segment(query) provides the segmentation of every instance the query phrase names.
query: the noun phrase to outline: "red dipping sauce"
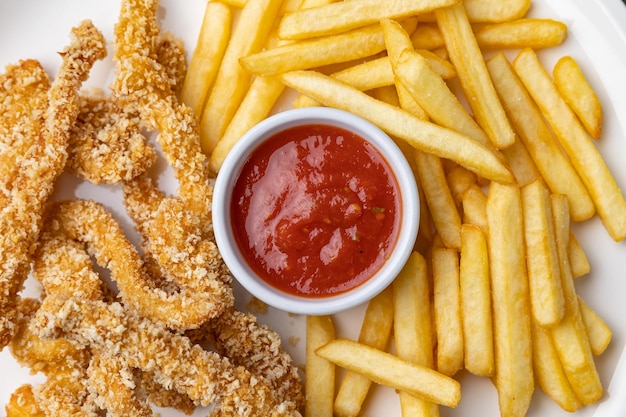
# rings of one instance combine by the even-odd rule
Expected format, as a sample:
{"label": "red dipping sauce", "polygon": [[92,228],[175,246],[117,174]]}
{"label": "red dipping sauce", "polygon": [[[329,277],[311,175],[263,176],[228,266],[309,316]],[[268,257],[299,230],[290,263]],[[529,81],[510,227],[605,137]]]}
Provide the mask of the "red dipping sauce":
{"label": "red dipping sauce", "polygon": [[383,156],[370,144],[356,134],[334,126],[311,124],[289,128],[275,135],[256,148],[244,165],[234,187],[231,208],[232,228],[239,247],[249,266],[270,285],[290,294],[313,297],[322,297],[345,292],[365,282],[379,270],[389,256],[397,239],[401,217],[400,196],[397,181]]}

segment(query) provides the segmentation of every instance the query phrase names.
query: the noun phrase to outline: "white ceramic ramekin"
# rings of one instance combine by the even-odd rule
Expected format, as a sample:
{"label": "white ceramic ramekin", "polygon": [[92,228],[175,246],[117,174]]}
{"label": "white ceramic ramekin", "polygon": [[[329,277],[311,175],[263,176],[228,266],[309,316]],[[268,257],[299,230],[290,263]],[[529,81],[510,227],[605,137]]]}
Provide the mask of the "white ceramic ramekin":
{"label": "white ceramic ramekin", "polygon": [[[294,314],[319,315],[332,314],[365,303],[382,291],[394,280],[406,262],[414,247],[419,225],[420,208],[418,192],[413,172],[401,151],[389,136],[373,124],[348,112],[331,108],[313,107],[284,111],[266,119],[248,131],[231,150],[221,166],[215,185],[213,198],[212,215],[216,242],[224,260],[235,279],[249,292],[257,298],[271,306]],[[388,259],[375,275],[355,288],[339,294],[325,297],[310,297],[293,295],[279,290],[267,283],[250,268],[240,251],[232,230],[230,209],[233,187],[249,155],[266,139],[287,128],[308,124],[324,124],[339,127],[355,133],[373,145],[388,162],[397,180],[401,195],[400,226],[396,243]]]}

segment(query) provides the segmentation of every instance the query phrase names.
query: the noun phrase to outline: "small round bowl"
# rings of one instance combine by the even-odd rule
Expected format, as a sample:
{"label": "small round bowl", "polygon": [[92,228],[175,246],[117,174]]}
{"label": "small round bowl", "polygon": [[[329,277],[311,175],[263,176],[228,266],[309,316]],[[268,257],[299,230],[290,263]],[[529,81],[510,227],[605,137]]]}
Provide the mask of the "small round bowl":
{"label": "small round bowl", "polygon": [[[392,139],[376,126],[361,118],[345,111],[322,107],[313,107],[285,111],[269,117],[249,130],[237,143],[228,154],[221,167],[215,183],[212,211],[215,239],[222,256],[233,276],[248,292],[263,302],[278,309],[297,314],[314,315],[333,314],[353,307],[368,301],[387,287],[401,271],[414,247],[419,225],[420,208],[418,192],[414,175],[404,156]],[[387,162],[396,178],[400,192],[400,223],[396,242],[388,258],[376,273],[360,285],[339,294],[322,297],[311,297],[295,295],[284,292],[265,282],[247,263],[238,246],[231,224],[231,201],[233,188],[248,157],[263,141],[288,128],[309,124],[322,124],[339,127],[355,133],[374,146]]]}

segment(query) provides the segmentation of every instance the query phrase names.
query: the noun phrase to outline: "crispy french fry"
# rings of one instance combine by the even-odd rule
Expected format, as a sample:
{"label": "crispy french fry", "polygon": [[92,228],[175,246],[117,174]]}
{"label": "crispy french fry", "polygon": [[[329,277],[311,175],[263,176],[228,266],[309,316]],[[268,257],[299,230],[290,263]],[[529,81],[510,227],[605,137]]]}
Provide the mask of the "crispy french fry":
{"label": "crispy french fry", "polygon": [[463,366],[464,356],[463,326],[461,314],[461,304],[459,280],[459,258],[456,250],[448,249],[434,249],[432,257],[433,283],[435,323],[437,339],[437,353],[436,358],[438,371],[446,375],[452,376]]}
{"label": "crispy french fry", "polygon": [[425,58],[413,50],[409,35],[397,22],[389,20],[382,20],[381,24],[384,34],[385,40],[395,76],[400,80],[401,84],[432,120],[441,125],[450,128],[468,136],[485,146],[490,146],[490,142],[485,134],[447,86],[441,76],[438,75]]}
{"label": "crispy french fry", "polygon": [[576,114],[587,131],[593,138],[597,139],[601,136],[603,115],[600,102],[592,87],[590,86],[577,62],[570,56],[563,56],[555,65],[553,72],[554,81],[557,88],[565,100]]}
{"label": "crispy french fry", "polygon": [[467,11],[468,17],[472,22],[499,22],[515,20],[523,17],[530,7],[531,0],[463,0],[464,4]]}
{"label": "crispy french fry", "polygon": [[587,274],[591,271],[591,267],[589,263],[588,259],[582,247],[574,235],[571,231],[568,247],[568,255],[572,271],[572,276],[575,278],[580,277]]}
{"label": "crispy french fry", "polygon": [[415,49],[420,49],[433,50],[441,47],[445,47],[445,41],[438,27],[435,23],[423,23],[421,20],[418,26],[411,36],[411,39]]}
{"label": "crispy french fry", "polygon": [[353,0],[346,2],[332,3],[322,7],[298,11],[285,16],[280,23],[279,30],[280,37],[286,39],[302,39],[330,35],[376,23],[383,19],[396,19],[415,15],[453,4],[457,0],[389,0],[383,3],[377,0]]}
{"label": "crispy french fry", "polygon": [[[430,287],[425,259],[415,251],[410,257],[405,267],[393,283],[394,327],[396,354],[401,359],[414,362],[427,367],[433,367],[433,335],[431,314]],[[412,396],[402,391],[400,397],[402,415],[406,417],[419,415],[433,417],[438,415],[438,408],[436,404]]]}
{"label": "crispy french fry", "polygon": [[441,159],[436,156],[422,152],[416,152],[417,168],[423,192],[436,228],[445,246],[449,248],[460,248],[461,242],[460,232],[461,224],[461,219],[447,182]]}
{"label": "crispy french fry", "polygon": [[458,165],[457,165],[448,171],[446,178],[455,203],[459,206],[461,206],[464,192],[473,184],[476,184],[477,180],[477,175]]}
{"label": "crispy french fry", "polygon": [[447,86],[445,82],[430,66],[422,56],[413,51],[406,50],[400,54],[395,65],[392,64],[394,72],[403,85],[415,100],[426,112],[433,121],[442,126],[450,128],[475,140],[484,146],[493,148],[492,144],[482,129],[469,114],[465,108]]}
{"label": "crispy french fry", "polygon": [[610,236],[616,241],[622,241],[626,236],[626,201],[601,155],[592,140],[557,90],[549,75],[541,64],[535,53],[529,49],[525,49],[518,54],[513,64],[514,68],[531,95],[547,118],[562,146],[589,192],[601,219]]}
{"label": "crispy french fry", "polygon": [[475,28],[474,32],[479,45],[483,49],[518,49],[528,47],[534,49],[538,49],[556,46],[562,44],[567,36],[567,27],[563,22],[547,19],[528,18],[494,24],[483,25]]}
{"label": "crispy french fry", "polygon": [[531,309],[535,322],[544,327],[552,327],[562,320],[565,310],[565,304],[561,280],[559,261],[556,245],[554,227],[549,192],[541,180],[537,180],[521,188],[528,276],[529,282]]}
{"label": "crispy french fry", "polygon": [[581,408],[582,404],[574,392],[564,372],[549,329],[545,329],[532,320],[533,360],[533,367],[536,378],[539,385],[544,392],[563,409],[569,412],[573,412]]}
{"label": "crispy french fry", "polygon": [[191,107],[197,117],[201,117],[205,101],[212,87],[227,45],[229,41],[232,21],[232,13],[228,5],[218,2],[211,1],[207,4],[197,44],[192,55],[180,95],[181,101]]}
{"label": "crispy french fry", "polygon": [[486,214],[486,207],[487,197],[479,186],[475,184],[469,186],[462,196],[463,217],[463,223],[477,225],[486,236],[488,233],[488,224]]}
{"label": "crispy french fry", "polygon": [[552,207],[563,289],[566,302],[564,316],[560,323],[551,328],[552,336],[564,370],[573,389],[580,401],[586,405],[596,401],[603,396],[603,388],[594,361],[589,340],[582,316],[571,273],[567,252],[568,241],[570,236],[569,223],[569,210],[566,198],[562,195],[552,194],[551,199]]}
{"label": "crispy french fry", "polygon": [[350,111],[364,118],[377,125],[391,135],[406,141],[412,146],[425,152],[431,153],[443,158],[449,159],[486,178],[507,183],[512,182],[512,175],[493,153],[486,148],[467,137],[433,124],[421,120],[402,110],[376,100],[357,90],[347,85],[322,74],[310,71],[294,71],[280,75],[283,82],[301,93],[311,96],[325,105],[331,106]]}
{"label": "crispy french fry", "polygon": [[376,383],[394,388],[401,391],[405,391],[414,396],[449,407],[456,407],[460,400],[460,384],[455,380],[429,368],[406,361],[388,353],[354,341],[338,338],[317,349],[316,354],[344,368],[363,374]]}
{"label": "crispy french fry", "polygon": [[518,184],[522,187],[542,177],[523,142],[516,140],[512,145],[507,148],[502,150],[502,154],[505,156],[509,166]]}
{"label": "crispy french fry", "polygon": [[316,354],[316,349],[332,341],[335,337],[335,329],[331,316],[307,316],[306,325],[306,350],[305,389],[307,394],[305,400],[305,417],[333,416],[333,408],[335,380],[335,365],[327,360],[321,357]]}
{"label": "crispy french fry", "polygon": [[381,25],[372,25],[367,27],[356,29],[345,33],[296,42],[263,51],[241,58],[240,63],[246,70],[258,75],[274,75],[290,71],[313,68],[340,62],[346,62],[375,55],[385,49]]}
{"label": "crispy french fry", "polygon": [[[394,308],[393,293],[392,286],[388,288],[372,299],[368,304],[363,321],[358,341],[365,344],[381,350],[385,349],[389,340],[394,319]],[[371,380],[360,374],[351,371],[347,371],[341,384],[334,402],[334,416],[341,417],[357,416],[359,413],[371,386]]]}
{"label": "crispy french fry", "polygon": [[488,240],[494,326],[494,348],[496,365],[495,376],[495,385],[498,392],[500,412],[503,417],[525,416],[529,406],[534,388],[532,365],[531,319],[529,293],[524,244],[523,218],[520,191],[517,185],[506,185],[491,183],[487,200]]}
{"label": "crispy french fry", "polygon": [[[242,135],[268,115],[285,88],[284,84],[279,80],[273,77],[255,77],[251,85],[228,125],[223,135],[219,140],[210,156],[210,168],[214,173],[218,172],[227,154]],[[291,11],[300,7],[308,7],[307,3],[320,3],[311,1],[291,0],[283,2],[281,14]],[[268,45],[279,45],[287,42],[278,38],[275,32],[267,40]]]}
{"label": "crispy french fry", "polygon": [[609,326],[605,323],[595,311],[588,306],[580,296],[578,296],[578,301],[586,331],[589,338],[590,346],[593,354],[598,355],[602,354],[608,346],[612,338],[612,331]]}
{"label": "crispy french fry", "polygon": [[249,86],[251,75],[239,66],[239,58],[258,50],[266,40],[282,2],[278,0],[248,0],[241,11],[237,23],[226,49],[211,92],[202,114],[199,127],[202,148],[209,156],[222,136],[245,94]]}
{"label": "crispy french fry", "polygon": [[540,110],[529,95],[521,81],[517,76],[511,65],[503,54],[497,54],[486,62],[496,89],[502,101],[504,107],[515,129],[534,161],[537,168],[553,193],[563,194],[567,196],[573,219],[579,221],[589,219],[595,212],[595,207],[585,186],[573,166],[560,149],[550,129],[544,120]]}
{"label": "crispy french fry", "polygon": [[464,346],[464,364],[466,369],[475,375],[489,377],[493,375],[495,366],[494,361],[493,333],[488,253],[486,237],[476,225],[463,224],[461,231],[460,272],[460,290],[462,311]]}
{"label": "crispy french fry", "polygon": [[478,123],[483,129],[495,147],[501,149],[509,146],[515,141],[515,136],[496,93],[488,72],[481,52],[472,31],[463,3],[458,3],[452,6],[436,10],[437,22],[444,38],[451,60],[457,71],[458,77],[469,104]]}

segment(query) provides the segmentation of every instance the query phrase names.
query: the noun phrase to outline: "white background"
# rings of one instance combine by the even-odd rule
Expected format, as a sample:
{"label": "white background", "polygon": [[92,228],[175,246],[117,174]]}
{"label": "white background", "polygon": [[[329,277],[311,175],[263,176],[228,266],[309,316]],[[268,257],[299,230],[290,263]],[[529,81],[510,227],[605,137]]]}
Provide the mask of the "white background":
{"label": "white background", "polygon": [[[590,82],[596,90],[604,107],[604,136],[597,144],[621,187],[626,188],[626,43],[626,7],[618,0],[535,0],[530,11],[531,16],[554,18],[566,22],[570,30],[567,41],[560,47],[540,52],[540,58],[549,69],[561,55],[570,54],[579,62]],[[575,231],[590,260],[592,273],[576,281],[577,290],[590,306],[600,314],[614,331],[613,341],[605,353],[596,360],[607,393],[601,402],[597,417],[622,417],[626,415],[626,357],[623,353],[626,341],[626,243],[614,243],[597,219],[575,226]],[[119,5],[117,1],[79,0],[0,0],[0,66],[28,58],[39,59],[52,76],[61,62],[55,53],[66,45],[70,28],[84,19],[91,19],[110,43]],[[163,0],[160,12],[163,28],[172,31],[184,40],[189,52],[193,49],[203,15],[205,0]],[[463,373],[459,376],[462,386],[462,402],[456,410],[441,408],[441,416],[489,417],[499,415],[495,390],[488,379],[480,379]],[[113,186],[94,188],[64,174],[58,185],[57,198],[74,196],[100,200],[120,218],[124,218],[119,187]],[[302,364],[304,355],[304,322],[302,317],[295,317],[279,311],[271,310],[259,319],[277,328],[283,337],[285,348],[292,353],[297,363]],[[14,361],[7,348],[0,353],[0,416],[12,391],[23,383],[41,381],[41,375],[31,376]],[[368,401],[366,416],[400,416],[397,396],[392,390],[378,387]],[[357,337],[363,306],[337,316],[336,324],[339,335]],[[537,389],[528,416],[561,416],[572,415],[564,412]],[[97,64],[87,85],[104,87],[110,83],[112,66],[109,60]],[[575,416],[593,416],[598,406],[594,405],[578,411]],[[175,185],[168,181],[165,172],[163,184],[168,191],[175,191]],[[244,305],[247,298],[241,293],[238,303]],[[29,283],[28,294],[36,293],[36,289]],[[163,416],[177,415],[169,411],[160,410]],[[620,355],[623,360],[616,373]],[[200,410],[197,415],[206,415]]]}

